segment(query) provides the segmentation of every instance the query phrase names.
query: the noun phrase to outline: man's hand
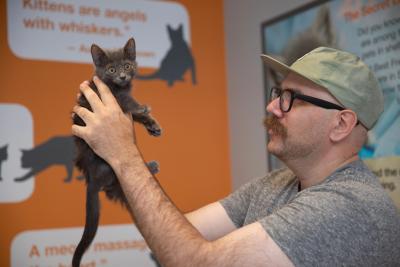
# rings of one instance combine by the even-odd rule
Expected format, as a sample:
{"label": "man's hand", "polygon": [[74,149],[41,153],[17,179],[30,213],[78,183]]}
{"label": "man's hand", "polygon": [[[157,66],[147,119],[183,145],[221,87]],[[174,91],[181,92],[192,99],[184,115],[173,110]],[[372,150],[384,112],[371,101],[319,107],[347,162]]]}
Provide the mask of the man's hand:
{"label": "man's hand", "polygon": [[134,140],[134,130],[130,114],[124,114],[115,98],[108,87],[108,86],[95,76],[93,80],[96,85],[100,94],[101,100],[97,95],[89,86],[89,82],[84,82],[80,85],[80,89],[88,101],[93,111],[92,112],[83,107],[75,106],[72,111],[76,114],[85,122],[86,126],[72,125],[72,131],[73,134],[85,140],[88,145],[93,149],[95,153],[106,161],[112,166],[118,163],[115,161],[126,159],[131,157],[138,152]]}

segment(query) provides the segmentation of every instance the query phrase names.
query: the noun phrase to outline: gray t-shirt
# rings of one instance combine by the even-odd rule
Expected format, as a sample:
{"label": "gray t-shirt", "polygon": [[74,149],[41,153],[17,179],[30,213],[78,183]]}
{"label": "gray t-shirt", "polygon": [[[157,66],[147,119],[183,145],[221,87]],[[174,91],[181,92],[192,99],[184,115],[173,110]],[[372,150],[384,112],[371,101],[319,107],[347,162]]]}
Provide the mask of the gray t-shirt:
{"label": "gray t-shirt", "polygon": [[400,266],[400,215],[387,193],[383,189],[378,180],[360,160],[351,163],[337,170],[321,183],[303,190],[299,191],[299,183],[294,174],[288,169],[283,169],[273,172],[262,178],[255,179],[221,201],[221,203],[234,223],[238,227],[259,221],[269,235],[296,266]]}

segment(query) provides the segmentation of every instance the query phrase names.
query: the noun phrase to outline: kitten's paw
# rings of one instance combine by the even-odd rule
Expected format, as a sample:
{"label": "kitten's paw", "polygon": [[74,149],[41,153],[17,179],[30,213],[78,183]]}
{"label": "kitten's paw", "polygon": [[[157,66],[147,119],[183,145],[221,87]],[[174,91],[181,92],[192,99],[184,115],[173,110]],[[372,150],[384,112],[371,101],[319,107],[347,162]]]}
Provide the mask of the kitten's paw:
{"label": "kitten's paw", "polygon": [[148,168],[152,174],[157,174],[159,171],[159,163],[156,161],[151,161],[147,163],[146,164]]}
{"label": "kitten's paw", "polygon": [[150,135],[157,137],[161,135],[162,131],[162,130],[157,124],[153,124],[150,126],[146,127],[146,128]]}
{"label": "kitten's paw", "polygon": [[149,125],[146,125],[146,128],[150,135],[155,136],[160,136],[162,131],[159,125],[155,122]]}

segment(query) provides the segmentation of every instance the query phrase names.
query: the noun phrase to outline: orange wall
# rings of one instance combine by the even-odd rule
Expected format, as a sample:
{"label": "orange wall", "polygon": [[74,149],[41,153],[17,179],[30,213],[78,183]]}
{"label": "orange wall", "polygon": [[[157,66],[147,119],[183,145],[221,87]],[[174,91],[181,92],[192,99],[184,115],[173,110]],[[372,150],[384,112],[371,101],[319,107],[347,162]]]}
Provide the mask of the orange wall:
{"label": "orange wall", "polygon": [[[198,85],[192,85],[190,81],[190,73],[186,73],[184,82],[178,82],[170,89],[164,81],[136,81],[133,94],[142,103],[152,106],[152,113],[164,128],[164,135],[159,138],[150,137],[139,125],[137,128],[138,142],[147,160],[158,160],[161,171],[157,176],[161,184],[178,208],[185,212],[219,199],[230,192],[230,183],[228,143],[227,101],[225,71],[223,21],[223,0],[194,1],[183,0],[178,2],[185,6],[189,15],[191,29],[191,48],[196,64]],[[36,61],[17,58],[10,50],[7,40],[6,4],[4,0],[0,3],[0,49],[1,53],[0,70],[0,78],[2,85],[0,91],[0,103],[19,103],[28,108],[33,116],[34,138],[35,146],[56,135],[69,135],[71,123],[70,112],[75,100],[80,82],[91,77],[94,68],[88,64],[79,64],[51,61]],[[21,231],[42,229],[80,226],[84,224],[85,185],[75,179],[69,184],[63,182],[66,172],[63,166],[52,166],[35,177],[35,188],[31,197],[20,203],[0,203],[0,213],[2,220],[0,231],[0,266],[9,266],[10,245],[13,237]],[[130,223],[131,219],[127,212],[117,205],[105,200],[102,195],[101,224],[111,224]],[[74,177],[78,174],[75,170]]]}

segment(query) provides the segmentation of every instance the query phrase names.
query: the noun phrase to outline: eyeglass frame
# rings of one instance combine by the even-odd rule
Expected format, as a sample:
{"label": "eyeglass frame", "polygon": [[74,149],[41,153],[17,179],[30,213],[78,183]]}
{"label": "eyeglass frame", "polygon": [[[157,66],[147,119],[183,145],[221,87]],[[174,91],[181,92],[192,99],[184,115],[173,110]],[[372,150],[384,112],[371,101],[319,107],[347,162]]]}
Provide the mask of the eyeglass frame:
{"label": "eyeglass frame", "polygon": [[[277,86],[275,86],[271,88],[269,98],[269,102],[271,102],[277,98],[279,98],[279,107],[282,112],[286,113],[290,111],[292,107],[293,103],[295,99],[299,99],[317,106],[322,108],[329,109],[345,110],[345,108],[343,107],[328,101],[317,98],[299,93],[294,91],[293,89],[283,89]],[[283,98],[281,98],[282,94],[286,91],[289,92],[291,95],[289,106],[287,110],[286,111],[282,109],[283,103]],[[275,90],[278,89],[279,93],[277,97],[273,99],[272,100],[272,96],[273,90]]]}

